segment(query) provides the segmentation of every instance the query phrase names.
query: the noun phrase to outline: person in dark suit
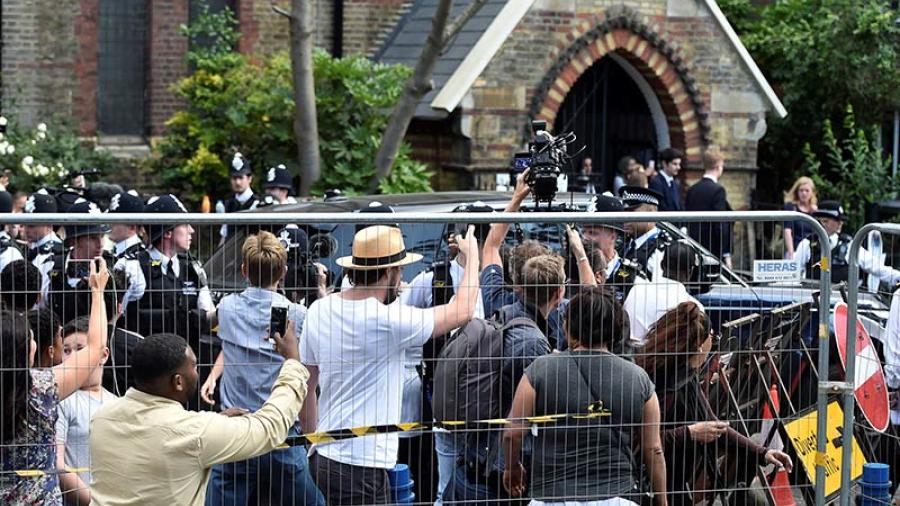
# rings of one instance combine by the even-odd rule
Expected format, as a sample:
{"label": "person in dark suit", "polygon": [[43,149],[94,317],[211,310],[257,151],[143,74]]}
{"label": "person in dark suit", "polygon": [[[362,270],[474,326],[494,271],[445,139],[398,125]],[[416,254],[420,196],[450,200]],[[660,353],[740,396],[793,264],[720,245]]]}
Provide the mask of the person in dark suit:
{"label": "person in dark suit", "polygon": [[649,188],[664,196],[660,201],[659,211],[679,211],[684,210],[681,201],[681,185],[677,178],[680,171],[683,155],[680,151],[672,148],[667,148],[660,154],[662,169],[659,173],[650,179],[649,184]]}
{"label": "person in dark suit", "polygon": [[[732,210],[727,200],[726,188],[717,182],[724,170],[724,158],[720,151],[713,149],[706,152],[703,158],[705,172],[703,178],[692,186],[688,191],[685,205],[686,211],[728,211]],[[731,267],[731,223],[689,223],[688,230],[690,235],[713,254],[719,256],[727,266]]]}

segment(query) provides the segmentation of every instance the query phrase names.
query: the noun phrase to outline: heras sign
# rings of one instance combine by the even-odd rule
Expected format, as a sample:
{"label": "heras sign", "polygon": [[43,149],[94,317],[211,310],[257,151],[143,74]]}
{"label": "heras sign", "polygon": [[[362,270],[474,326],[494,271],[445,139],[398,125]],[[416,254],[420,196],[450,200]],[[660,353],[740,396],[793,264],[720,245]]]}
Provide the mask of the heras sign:
{"label": "heras sign", "polygon": [[753,265],[753,282],[768,282],[799,281],[801,278],[802,272],[799,265],[794,260],[754,260]]}

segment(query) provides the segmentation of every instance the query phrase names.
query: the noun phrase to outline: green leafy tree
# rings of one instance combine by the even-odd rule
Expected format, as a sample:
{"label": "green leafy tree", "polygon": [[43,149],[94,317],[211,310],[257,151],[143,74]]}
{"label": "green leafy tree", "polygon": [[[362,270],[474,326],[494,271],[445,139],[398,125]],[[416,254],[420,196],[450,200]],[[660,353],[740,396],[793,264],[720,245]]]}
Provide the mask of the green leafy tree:
{"label": "green leafy tree", "polygon": [[721,0],[720,4],[751,53],[775,88],[790,114],[783,120],[769,118],[768,132],[760,144],[761,182],[769,181],[772,187],[760,189],[763,194],[779,195],[803,166],[805,145],[821,159],[827,156],[825,124],[830,121],[840,136],[845,107],[849,103],[855,112],[855,123],[869,128],[880,123],[888,112],[900,107],[900,28],[896,21],[899,13],[890,9],[888,0],[781,0],[758,6],[747,0]]}
{"label": "green leafy tree", "polygon": [[882,148],[877,130],[858,126],[852,106],[847,106],[842,128],[845,133],[841,139],[835,133],[830,120],[824,120],[822,143],[825,151],[825,156],[818,156],[807,143],[802,151],[805,159],[804,169],[815,182],[821,198],[836,200],[842,203],[848,216],[845,231],[853,231],[859,228],[864,222],[866,208],[873,203],[892,197],[900,187],[900,180],[890,173],[890,162],[882,159]]}
{"label": "green leafy tree", "polygon": [[[234,152],[240,152],[249,158],[255,174],[262,176],[267,168],[282,163],[297,174],[296,157],[292,122],[294,104],[289,55],[284,53],[254,58],[233,53],[229,48],[236,42],[236,35],[217,38],[219,49],[204,48],[198,54],[192,42],[189,58],[196,71],[176,84],[174,92],[185,100],[187,107],[168,120],[166,135],[157,146],[155,163],[168,185],[184,189],[191,198],[198,199],[204,195],[223,196],[228,192],[228,161]],[[348,194],[364,193],[374,173],[374,159],[380,145],[381,132],[410,72],[407,67],[378,64],[360,56],[335,59],[320,50],[314,56],[317,116],[323,174],[313,189],[320,194],[331,188],[338,188]],[[381,182],[380,191],[394,193],[430,190],[429,175],[424,165],[411,159],[408,145],[404,145],[390,177]],[[205,21],[184,31],[190,38],[209,37],[209,32],[234,30],[234,24],[222,21],[221,16],[234,16],[227,11],[214,21]]]}

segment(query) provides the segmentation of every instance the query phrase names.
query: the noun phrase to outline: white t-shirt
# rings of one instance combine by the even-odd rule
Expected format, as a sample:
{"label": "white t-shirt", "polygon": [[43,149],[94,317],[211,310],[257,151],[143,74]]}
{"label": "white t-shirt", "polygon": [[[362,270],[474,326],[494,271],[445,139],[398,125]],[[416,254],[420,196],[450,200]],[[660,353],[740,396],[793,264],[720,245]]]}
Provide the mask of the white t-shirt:
{"label": "white t-shirt", "polygon": [[[300,339],[301,362],[319,367],[318,431],[400,423],[404,378],[404,364],[408,349],[422,346],[432,335],[435,323],[434,310],[410,307],[398,300],[387,306],[373,298],[361,300],[347,300],[338,293],[318,300],[309,308]],[[332,460],[350,465],[390,469],[396,465],[399,441],[396,433],[374,435],[325,444],[316,449],[321,455]]]}
{"label": "white t-shirt", "polygon": [[668,311],[682,302],[689,301],[694,302],[705,312],[704,306],[689,294],[683,284],[677,281],[660,276],[655,281],[649,282],[641,278],[637,278],[624,303],[624,310],[629,315],[631,344],[636,347],[644,345],[646,341],[646,333],[653,324]]}

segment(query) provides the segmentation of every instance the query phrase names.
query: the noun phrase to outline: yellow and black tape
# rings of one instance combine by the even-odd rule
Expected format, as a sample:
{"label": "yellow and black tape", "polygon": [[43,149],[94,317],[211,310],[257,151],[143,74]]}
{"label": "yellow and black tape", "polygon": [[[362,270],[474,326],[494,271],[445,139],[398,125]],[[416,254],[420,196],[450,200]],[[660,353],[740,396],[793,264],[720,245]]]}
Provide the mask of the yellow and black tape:
{"label": "yellow and black tape", "polygon": [[602,402],[596,402],[588,405],[586,413],[574,414],[560,414],[546,415],[522,418],[503,418],[472,421],[453,421],[415,422],[369,426],[310,433],[289,437],[280,448],[302,445],[308,442],[314,444],[323,444],[377,434],[386,434],[408,432],[422,432],[438,430],[451,432],[471,430],[486,426],[496,426],[505,425],[515,422],[531,425],[539,425],[556,423],[572,420],[585,420],[611,416],[611,412],[603,408]]}
{"label": "yellow and black tape", "polygon": [[[410,432],[442,431],[453,432],[465,431],[490,426],[500,426],[515,422],[531,425],[543,425],[567,421],[596,419],[611,416],[611,412],[603,408],[602,402],[594,402],[587,407],[586,413],[574,414],[558,414],[537,416],[522,418],[504,418],[470,421],[415,422],[369,426],[310,433],[290,437],[278,448],[283,449],[308,443],[322,444],[379,434]],[[80,467],[49,470],[28,470],[0,471],[0,477],[11,474],[23,478],[33,478],[60,474],[89,472],[89,468]]]}

